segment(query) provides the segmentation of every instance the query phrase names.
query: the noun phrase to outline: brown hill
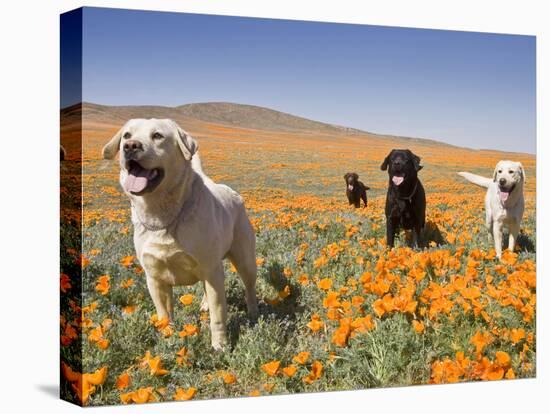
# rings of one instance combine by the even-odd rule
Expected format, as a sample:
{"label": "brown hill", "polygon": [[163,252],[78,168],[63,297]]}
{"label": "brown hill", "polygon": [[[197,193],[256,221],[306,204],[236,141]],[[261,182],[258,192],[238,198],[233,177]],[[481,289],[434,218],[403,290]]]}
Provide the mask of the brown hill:
{"label": "brown hill", "polygon": [[241,130],[249,130],[288,133],[299,133],[346,136],[351,138],[384,140],[396,147],[420,146],[461,148],[453,145],[430,139],[379,134],[347,127],[339,126],[312,120],[267,108],[250,105],[222,102],[194,103],[174,107],[147,105],[139,106],[109,106],[86,102],[61,109],[62,130],[67,128],[74,129],[76,120],[80,123],[81,116],[84,123],[88,125],[121,125],[129,119],[136,118],[171,118],[187,129],[215,124],[221,126],[225,126]]}
{"label": "brown hill", "polygon": [[[402,137],[377,134],[352,128],[325,123],[308,119],[267,108],[251,105],[221,102],[197,103],[188,104],[174,107],[146,105],[126,106],[111,106],[85,102],[65,108],[61,110],[62,119],[69,122],[80,118],[81,112],[84,116],[86,122],[92,122],[123,123],[132,118],[170,118],[184,125],[189,122],[199,121],[247,129],[271,131],[331,133],[351,135],[366,135],[411,140],[418,140],[419,138]],[[435,144],[448,145],[434,140]],[[419,139],[425,142],[433,140]]]}

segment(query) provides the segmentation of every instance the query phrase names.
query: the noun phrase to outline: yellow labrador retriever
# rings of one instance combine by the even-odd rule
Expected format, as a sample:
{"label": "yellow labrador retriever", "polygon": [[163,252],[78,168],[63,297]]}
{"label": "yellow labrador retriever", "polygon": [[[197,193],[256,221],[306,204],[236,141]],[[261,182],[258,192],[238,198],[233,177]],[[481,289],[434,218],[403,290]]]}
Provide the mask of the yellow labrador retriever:
{"label": "yellow labrador retriever", "polygon": [[506,228],[509,232],[508,249],[513,251],[516,243],[519,232],[525,205],[523,191],[523,187],[525,180],[525,172],[521,163],[507,160],[501,160],[496,165],[492,179],[484,177],[467,172],[459,172],[458,174],[474,184],[487,188],[485,200],[486,226],[489,233],[489,242],[494,241],[495,249],[497,257],[500,258],[502,254],[503,233]]}
{"label": "yellow labrador retriever", "polygon": [[246,213],[242,198],[228,186],[214,183],[202,170],[196,141],[173,121],[166,119],[132,119],[125,124],[103,148],[104,159],[113,159],[120,150],[120,184],[130,199],[136,254],[146,273],[147,285],[159,318],[172,318],[174,305],[172,287],[178,285],[190,285],[200,281],[204,284],[205,295],[201,308],[210,312],[212,344],[214,349],[222,349],[227,343],[226,323],[227,310],[222,259],[229,258],[239,273],[244,283],[249,316],[255,318],[258,312],[255,289],[257,272],[255,256],[255,234]]}

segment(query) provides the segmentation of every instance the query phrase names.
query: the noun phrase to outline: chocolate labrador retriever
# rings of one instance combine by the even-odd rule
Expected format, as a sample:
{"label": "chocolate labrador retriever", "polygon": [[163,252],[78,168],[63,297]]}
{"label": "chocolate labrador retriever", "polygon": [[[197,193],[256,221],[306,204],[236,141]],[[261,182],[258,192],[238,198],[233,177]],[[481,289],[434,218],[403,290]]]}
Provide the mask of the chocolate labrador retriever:
{"label": "chocolate labrador retriever", "polygon": [[425,192],[417,174],[423,168],[420,164],[420,158],[407,149],[399,150],[394,148],[385,159],[381,166],[381,170],[387,170],[389,175],[389,181],[385,207],[387,238],[387,246],[393,249],[395,234],[401,226],[405,230],[413,230],[413,246],[418,248],[419,244],[420,233],[425,225],[425,217],[426,201]]}
{"label": "chocolate labrador retriever", "polygon": [[362,199],[364,203],[364,207],[367,207],[367,195],[366,193],[370,188],[357,179],[359,178],[358,173],[352,172],[354,173],[348,172],[344,176],[346,183],[346,194],[350,205],[354,204],[355,208],[359,208]]}

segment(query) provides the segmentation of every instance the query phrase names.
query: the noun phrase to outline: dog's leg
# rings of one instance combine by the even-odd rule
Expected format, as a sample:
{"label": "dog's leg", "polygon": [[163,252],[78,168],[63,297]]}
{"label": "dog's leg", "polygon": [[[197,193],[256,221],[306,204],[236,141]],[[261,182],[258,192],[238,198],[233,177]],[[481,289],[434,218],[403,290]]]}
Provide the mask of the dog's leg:
{"label": "dog's leg", "polygon": [[394,246],[395,229],[391,219],[391,218],[387,218],[386,228],[387,232],[387,247],[391,248],[395,247]]}
{"label": "dog's leg", "polygon": [[489,246],[495,242],[495,240],[493,236],[493,213],[491,212],[491,208],[486,201],[485,206],[485,228],[487,229],[487,233],[489,244]]}
{"label": "dog's leg", "polygon": [[502,224],[498,221],[494,221],[493,223],[492,230],[495,246],[496,255],[500,260],[502,253],[502,241],[503,243],[502,234],[502,229],[503,231]]}
{"label": "dog's leg", "polygon": [[513,252],[515,247],[520,228],[519,223],[515,222],[509,224],[509,233],[510,231],[509,238],[508,249]]}
{"label": "dog's leg", "polygon": [[211,338],[212,347],[216,350],[223,350],[224,346],[228,343],[226,330],[227,312],[227,306],[224,283],[224,273],[221,263],[211,276],[205,282],[205,288],[208,304],[210,318]]}
{"label": "dog's leg", "polygon": [[202,283],[204,292],[200,305],[200,311],[203,312],[208,312],[208,310],[209,310],[207,297],[205,284],[204,282]]}
{"label": "dog's leg", "polygon": [[173,295],[172,286],[168,284],[148,276],[146,279],[149,292],[155,306],[158,319],[162,319],[167,318],[171,320],[173,315]]}
{"label": "dog's leg", "polygon": [[420,248],[421,246],[420,240],[421,228],[420,226],[415,226],[413,230],[413,247],[416,248]]}
{"label": "dog's leg", "polygon": [[485,225],[487,229],[488,235],[488,241],[489,245],[493,244],[494,243],[493,230],[493,223],[491,214],[488,209],[487,211],[486,209],[486,214]]}
{"label": "dog's leg", "polygon": [[231,261],[237,270],[245,287],[245,291],[248,314],[250,319],[255,320],[258,315],[258,308],[256,294],[256,290],[257,268],[255,254],[255,240],[248,238],[248,240],[240,240],[233,244],[232,249],[228,256]]}
{"label": "dog's leg", "polygon": [[256,294],[257,267],[256,262],[256,242],[254,230],[243,208],[240,218],[242,224],[235,227],[234,240],[228,253],[228,257],[237,270],[245,287],[245,291],[248,314],[253,321],[258,317],[258,308]]}
{"label": "dog's leg", "polygon": [[229,257],[231,261],[237,270],[242,280],[245,287],[245,291],[247,307],[249,318],[255,320],[258,315],[258,308],[256,294],[256,289],[257,267],[255,261],[255,257],[251,255],[248,257],[244,257],[236,252],[232,252]]}
{"label": "dog's leg", "polygon": [[367,198],[366,193],[365,191],[362,195],[362,197],[361,197],[364,203],[364,208],[368,207],[367,206]]}

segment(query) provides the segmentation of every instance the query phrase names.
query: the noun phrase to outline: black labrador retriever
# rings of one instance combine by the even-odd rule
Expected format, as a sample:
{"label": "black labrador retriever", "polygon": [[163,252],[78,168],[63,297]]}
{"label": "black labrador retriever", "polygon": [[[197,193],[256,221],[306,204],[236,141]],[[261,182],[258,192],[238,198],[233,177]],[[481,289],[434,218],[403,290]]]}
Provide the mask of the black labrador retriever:
{"label": "black labrador retriever", "polygon": [[348,172],[344,176],[346,183],[346,194],[350,205],[354,204],[355,208],[359,208],[362,199],[364,203],[364,207],[367,207],[367,196],[366,191],[370,189],[370,188],[357,179],[360,177],[354,171],[353,173]]}
{"label": "black labrador retriever", "polygon": [[418,248],[419,244],[420,233],[425,225],[426,198],[424,189],[418,177],[418,172],[423,168],[420,164],[420,158],[407,149],[401,150],[393,149],[385,159],[381,166],[381,170],[387,170],[389,175],[389,181],[385,207],[387,242],[388,247],[393,248],[395,235],[400,227],[407,230],[413,230],[413,246]]}

